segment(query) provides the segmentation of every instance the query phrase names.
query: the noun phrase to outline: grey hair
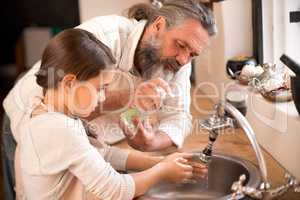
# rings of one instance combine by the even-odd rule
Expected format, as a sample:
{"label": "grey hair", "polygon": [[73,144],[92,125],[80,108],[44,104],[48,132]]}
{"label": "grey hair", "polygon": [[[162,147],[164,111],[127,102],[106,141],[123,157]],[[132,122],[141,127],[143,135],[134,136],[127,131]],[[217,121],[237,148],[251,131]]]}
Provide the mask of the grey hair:
{"label": "grey hair", "polygon": [[217,31],[215,20],[212,11],[208,8],[202,3],[198,0],[165,0],[161,8],[157,7],[150,4],[143,3],[137,4],[128,9],[128,18],[134,18],[139,21],[144,19],[148,21],[148,24],[150,24],[159,16],[163,16],[166,20],[168,28],[174,26],[181,24],[183,21],[191,18],[197,20],[208,33],[211,36],[216,35]]}

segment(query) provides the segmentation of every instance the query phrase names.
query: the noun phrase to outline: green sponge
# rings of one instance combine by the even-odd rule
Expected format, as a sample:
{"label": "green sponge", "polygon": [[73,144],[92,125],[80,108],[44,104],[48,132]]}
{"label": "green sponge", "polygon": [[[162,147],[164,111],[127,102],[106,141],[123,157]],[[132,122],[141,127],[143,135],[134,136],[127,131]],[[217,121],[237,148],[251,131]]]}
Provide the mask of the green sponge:
{"label": "green sponge", "polygon": [[133,118],[140,116],[141,113],[140,112],[137,108],[131,108],[121,114],[121,119],[125,124],[126,125],[131,127],[134,128],[134,126],[133,121],[132,123]]}

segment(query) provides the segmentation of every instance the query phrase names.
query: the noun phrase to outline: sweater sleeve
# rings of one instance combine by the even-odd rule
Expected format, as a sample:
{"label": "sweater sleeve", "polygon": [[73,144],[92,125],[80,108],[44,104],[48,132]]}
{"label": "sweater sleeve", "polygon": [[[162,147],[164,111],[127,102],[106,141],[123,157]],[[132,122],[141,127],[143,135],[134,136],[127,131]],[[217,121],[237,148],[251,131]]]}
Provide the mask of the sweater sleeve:
{"label": "sweater sleeve", "polygon": [[69,118],[56,116],[45,119],[39,119],[43,121],[37,121],[30,127],[33,127],[35,131],[31,131],[33,143],[39,158],[41,172],[46,175],[54,173],[66,169],[76,176],[83,184],[87,190],[96,196],[101,199],[128,200],[134,198],[135,188],[135,184],[133,179],[130,175],[118,173],[109,163],[105,161],[96,148],[91,145],[86,135],[84,127],[80,121]]}
{"label": "sweater sleeve", "polygon": [[175,97],[167,100],[164,105],[161,111],[159,111],[158,116],[160,122],[159,125],[158,130],[168,135],[172,141],[178,148],[182,147],[185,138],[190,133],[192,126],[192,118],[190,112],[190,93],[191,85],[190,81],[191,69],[191,64],[189,63],[181,68],[176,74],[170,85],[174,93]]}
{"label": "sweater sleeve", "polygon": [[108,145],[103,142],[101,142],[97,139],[90,137],[89,136],[89,140],[92,145],[97,149],[104,159],[105,161],[110,163],[114,169],[122,171],[125,171],[126,169],[126,165],[128,156],[130,152],[128,150],[122,149]]}

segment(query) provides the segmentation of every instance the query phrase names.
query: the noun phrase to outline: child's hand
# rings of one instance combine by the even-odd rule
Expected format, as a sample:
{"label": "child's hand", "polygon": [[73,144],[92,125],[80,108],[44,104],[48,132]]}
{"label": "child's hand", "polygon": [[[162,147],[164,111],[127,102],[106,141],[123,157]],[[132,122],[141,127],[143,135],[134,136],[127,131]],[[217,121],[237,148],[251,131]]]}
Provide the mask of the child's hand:
{"label": "child's hand", "polygon": [[193,167],[193,178],[196,179],[206,178],[208,174],[208,170],[206,165],[201,163],[189,160],[188,163],[190,165]]}
{"label": "child's hand", "polygon": [[188,164],[188,159],[192,158],[192,154],[182,153],[176,153],[168,156],[162,161],[159,163],[161,167],[162,165],[163,175],[166,181],[173,182],[178,183],[176,182],[181,182],[185,180],[191,179],[193,176],[193,168],[192,166]]}

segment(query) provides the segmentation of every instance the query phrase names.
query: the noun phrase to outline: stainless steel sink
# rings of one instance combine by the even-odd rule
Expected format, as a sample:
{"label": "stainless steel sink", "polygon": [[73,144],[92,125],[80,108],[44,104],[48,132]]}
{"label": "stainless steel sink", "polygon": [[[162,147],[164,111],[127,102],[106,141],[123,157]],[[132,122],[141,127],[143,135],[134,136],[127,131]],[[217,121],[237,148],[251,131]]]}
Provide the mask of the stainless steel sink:
{"label": "stainless steel sink", "polygon": [[158,185],[149,190],[145,195],[138,198],[138,200],[205,200],[223,200],[231,198],[231,187],[234,181],[238,181],[241,174],[245,174],[247,178],[246,182],[246,186],[256,188],[260,185],[261,179],[260,174],[258,168],[249,162],[236,157],[220,154],[215,154],[212,158],[212,160],[209,166],[208,180],[202,180],[195,183],[176,184],[172,184],[164,183]]}

